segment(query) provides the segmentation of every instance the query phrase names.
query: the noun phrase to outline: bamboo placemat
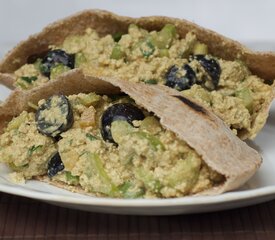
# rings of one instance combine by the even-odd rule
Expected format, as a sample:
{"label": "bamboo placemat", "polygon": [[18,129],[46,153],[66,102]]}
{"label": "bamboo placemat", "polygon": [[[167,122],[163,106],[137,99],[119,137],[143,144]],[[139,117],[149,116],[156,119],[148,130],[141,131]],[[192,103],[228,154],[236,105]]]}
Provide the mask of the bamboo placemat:
{"label": "bamboo placemat", "polygon": [[124,240],[128,239],[135,240],[151,239],[149,240],[162,239],[167,240],[188,239],[201,239],[205,240],[212,239],[226,239],[231,240],[236,239],[259,240],[257,239],[271,240],[275,240],[275,201],[244,208],[213,213],[190,215],[166,216],[159,217],[153,216],[127,216],[111,215],[85,212],[53,206],[45,203],[25,198],[0,193],[0,240],[19,239],[61,239],[77,239]]}

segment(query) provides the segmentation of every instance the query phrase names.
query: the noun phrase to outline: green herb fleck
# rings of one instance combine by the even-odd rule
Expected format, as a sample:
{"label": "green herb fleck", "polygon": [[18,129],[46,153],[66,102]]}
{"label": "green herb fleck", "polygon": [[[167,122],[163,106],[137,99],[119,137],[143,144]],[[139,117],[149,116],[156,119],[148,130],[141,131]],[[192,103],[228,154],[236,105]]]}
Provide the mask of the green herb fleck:
{"label": "green herb fleck", "polygon": [[112,35],[114,36],[112,36],[115,42],[119,42],[123,34],[122,32],[117,32]]}
{"label": "green herb fleck", "polygon": [[146,40],[141,46],[140,49],[144,57],[148,58],[149,56],[153,54],[155,50],[155,46],[153,44],[150,40]]}
{"label": "green herb fleck", "polygon": [[22,80],[30,84],[32,84],[32,82],[36,81],[38,78],[35,76],[28,77],[26,76],[22,76],[21,79]]}
{"label": "green herb fleck", "polygon": [[97,140],[97,138],[91,134],[89,132],[88,134],[87,132],[86,137],[91,141]]}
{"label": "green herb fleck", "polygon": [[42,148],[43,146],[44,145],[39,145],[37,146],[33,145],[30,149],[29,147],[28,153],[28,157],[32,156],[33,153],[38,150]]}
{"label": "green herb fleck", "polygon": [[150,80],[145,80],[144,83],[149,84],[150,84],[154,85],[158,83],[159,82],[155,79],[148,79]]}

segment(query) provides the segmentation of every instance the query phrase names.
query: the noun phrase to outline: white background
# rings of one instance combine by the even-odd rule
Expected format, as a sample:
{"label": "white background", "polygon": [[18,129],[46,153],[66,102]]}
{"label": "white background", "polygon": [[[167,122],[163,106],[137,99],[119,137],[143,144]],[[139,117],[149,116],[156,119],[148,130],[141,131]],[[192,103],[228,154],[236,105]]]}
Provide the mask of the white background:
{"label": "white background", "polygon": [[[164,15],[187,19],[205,27],[209,28],[222,34],[239,41],[256,50],[271,50],[275,51],[275,1],[273,0],[205,0],[45,0],[0,0],[0,58],[11,48],[18,42],[39,31],[49,23],[84,9],[94,8],[110,10],[118,14],[136,17],[150,15]],[[0,86],[0,99],[6,98],[7,92]]]}

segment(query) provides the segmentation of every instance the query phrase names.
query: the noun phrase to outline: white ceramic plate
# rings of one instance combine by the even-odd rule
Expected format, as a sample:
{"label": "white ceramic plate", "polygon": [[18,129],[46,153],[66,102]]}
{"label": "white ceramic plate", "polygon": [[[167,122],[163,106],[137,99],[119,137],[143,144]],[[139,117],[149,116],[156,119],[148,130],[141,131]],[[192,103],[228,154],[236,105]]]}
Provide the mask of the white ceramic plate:
{"label": "white ceramic plate", "polygon": [[268,121],[265,127],[255,140],[248,143],[262,154],[264,162],[258,172],[239,190],[215,196],[199,197],[188,197],[173,199],[145,199],[129,200],[101,198],[91,197],[73,193],[36,181],[29,181],[24,185],[16,185],[11,183],[8,179],[9,169],[0,163],[0,191],[7,193],[26,197],[48,202],[56,205],[88,211],[121,214],[154,215],[160,215],[181,214],[205,212],[227,209],[250,205],[270,200],[275,198],[275,103],[274,101]]}

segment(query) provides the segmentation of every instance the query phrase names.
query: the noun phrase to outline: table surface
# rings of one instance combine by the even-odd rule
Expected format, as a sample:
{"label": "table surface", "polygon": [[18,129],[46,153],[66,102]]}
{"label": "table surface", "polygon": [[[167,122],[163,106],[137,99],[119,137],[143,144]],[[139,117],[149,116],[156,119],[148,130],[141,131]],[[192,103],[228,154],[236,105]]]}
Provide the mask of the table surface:
{"label": "table surface", "polygon": [[155,217],[151,216],[125,216],[91,213],[68,209],[54,206],[41,202],[25,198],[0,193],[0,240],[13,239],[102,239],[107,239],[112,240],[119,239],[129,239],[133,240],[142,239],[148,239],[152,240],[157,239],[205,239],[246,239],[250,240],[263,239],[275,239],[275,200],[262,204],[244,208],[206,214],[186,215]]}

